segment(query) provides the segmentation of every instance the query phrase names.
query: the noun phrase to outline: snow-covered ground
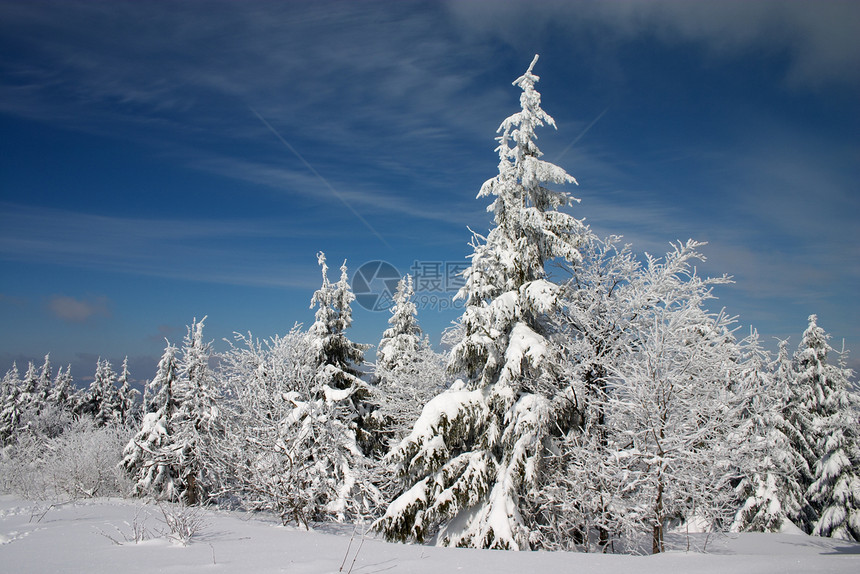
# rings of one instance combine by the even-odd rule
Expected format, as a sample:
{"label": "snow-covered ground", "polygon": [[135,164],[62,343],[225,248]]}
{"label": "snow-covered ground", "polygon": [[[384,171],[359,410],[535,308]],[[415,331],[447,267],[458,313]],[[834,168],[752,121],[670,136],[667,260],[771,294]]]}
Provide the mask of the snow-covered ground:
{"label": "snow-covered ground", "polygon": [[[485,551],[393,544],[352,533],[354,528],[340,525],[321,525],[314,531],[282,526],[264,517],[217,511],[202,511],[204,526],[186,547],[168,537],[160,508],[137,501],[105,499],[56,505],[0,495],[0,573],[122,573],[127,574],[232,572],[322,574],[345,572],[364,574],[385,572],[438,574],[452,572],[485,573],[576,572],[663,574],[670,573],[860,573],[860,545],[799,534],[747,534],[717,537],[708,540],[707,552],[685,550],[686,537],[675,538],[680,549],[657,556],[633,556],[532,552]],[[147,530],[146,540],[133,542],[135,526]],[[692,548],[702,547],[703,539],[691,539]]]}

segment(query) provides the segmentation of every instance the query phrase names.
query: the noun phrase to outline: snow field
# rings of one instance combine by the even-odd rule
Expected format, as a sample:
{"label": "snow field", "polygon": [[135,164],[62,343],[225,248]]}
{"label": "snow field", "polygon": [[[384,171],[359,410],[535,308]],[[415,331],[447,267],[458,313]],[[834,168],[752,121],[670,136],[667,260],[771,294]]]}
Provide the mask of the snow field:
{"label": "snow field", "polygon": [[[750,533],[710,538],[706,552],[701,552],[702,534],[690,537],[692,551],[686,552],[686,537],[675,534],[670,541],[682,549],[653,556],[582,554],[559,552],[518,552],[446,548],[386,543],[371,536],[361,539],[362,528],[345,525],[319,525],[313,531],[281,526],[276,519],[265,516],[203,509],[204,526],[186,547],[164,535],[165,528],[160,508],[137,501],[107,499],[61,504],[29,501],[13,496],[0,496],[0,572],[21,574],[53,572],[97,574],[210,573],[276,573],[325,574],[351,571],[355,574],[390,573],[438,574],[464,572],[479,574],[518,574],[532,572],[617,574],[632,571],[640,574],[693,573],[852,573],[860,572],[860,545],[837,540],[800,535]],[[135,524],[144,526],[151,537],[138,543],[131,540]]]}

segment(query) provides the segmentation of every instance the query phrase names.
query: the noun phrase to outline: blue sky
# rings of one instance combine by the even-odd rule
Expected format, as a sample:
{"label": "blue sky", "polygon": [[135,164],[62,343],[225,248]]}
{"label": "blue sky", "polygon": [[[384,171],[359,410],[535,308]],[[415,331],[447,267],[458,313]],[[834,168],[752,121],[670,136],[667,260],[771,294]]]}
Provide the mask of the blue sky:
{"label": "blue sky", "polygon": [[[483,182],[496,174],[495,129],[518,108],[518,89],[511,85],[538,52],[539,90],[559,129],[539,132],[542,151],[580,181],[570,192],[583,201],[574,211],[601,234],[622,234],[639,252],[664,253],[669,242],[690,237],[709,242],[701,273],[734,275],[736,284],[719,288],[714,305],[738,316],[742,333],[754,325],[768,344],[788,336],[795,347],[811,313],[818,313],[820,325],[860,356],[860,230],[860,2],[537,2],[535,6],[517,2],[0,2],[0,369],[50,353],[55,364],[71,363],[77,380],[91,376],[99,354],[118,363],[128,354],[134,378],[151,378],[166,337],[179,343],[191,319],[208,315],[206,333],[219,350],[234,330],[265,338],[313,320],[310,297],[321,281],[315,253],[326,251],[333,281],[344,258],[352,273],[367,261],[387,261],[404,274],[414,266],[430,282],[432,271],[458,266],[469,252],[470,228],[481,233],[490,227],[485,201],[474,198]],[[452,293],[425,285],[419,320],[435,342],[458,311],[441,309]],[[376,344],[389,315],[356,307],[352,339]]]}

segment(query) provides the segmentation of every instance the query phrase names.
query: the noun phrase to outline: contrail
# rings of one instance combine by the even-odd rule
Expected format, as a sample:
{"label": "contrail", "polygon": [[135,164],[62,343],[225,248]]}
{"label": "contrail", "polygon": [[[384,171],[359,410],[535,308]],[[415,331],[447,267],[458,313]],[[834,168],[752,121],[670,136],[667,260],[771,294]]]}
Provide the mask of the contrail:
{"label": "contrail", "polygon": [[583,129],[581,133],[560,152],[555,160],[556,162],[560,160],[575,144],[583,138],[586,134],[608,111],[610,107],[607,107],[593,120]]}
{"label": "contrail", "polygon": [[355,210],[342,194],[337,191],[330,183],[327,179],[322,176],[290,143],[253,107],[248,107],[266,127],[274,134],[276,138],[288,148],[304,165],[313,174],[330,190],[333,195],[339,199],[350,212],[364,224],[366,228],[382,242],[387,247],[392,250],[392,247],[385,239],[359,212]]}

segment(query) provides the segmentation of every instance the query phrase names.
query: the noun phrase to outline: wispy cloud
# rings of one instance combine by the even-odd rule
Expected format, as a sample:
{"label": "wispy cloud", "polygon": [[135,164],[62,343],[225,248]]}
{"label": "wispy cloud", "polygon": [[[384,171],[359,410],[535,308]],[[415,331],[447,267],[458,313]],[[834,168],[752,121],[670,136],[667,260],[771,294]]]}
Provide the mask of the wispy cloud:
{"label": "wispy cloud", "polygon": [[[461,161],[465,151],[485,146],[491,159],[494,129],[517,101],[514,88],[476,83],[474,78],[489,59],[490,48],[450,30],[444,8],[430,4],[419,10],[405,4],[301,3],[243,5],[217,1],[182,4],[123,2],[80,4],[64,2],[0,3],[0,39],[21,57],[0,62],[0,111],[105,135],[141,140],[184,165],[320,201],[333,194],[297,160],[287,153],[248,108],[256,109],[386,242],[398,215],[416,216],[425,220],[465,225],[472,222],[469,203],[482,180],[462,189],[463,199],[457,208],[440,208],[441,201],[427,201],[428,194],[404,194],[418,185],[436,188],[448,207],[458,196],[457,179],[472,167]],[[389,180],[389,187],[361,182]]]}
{"label": "wispy cloud", "polygon": [[[415,10],[404,4],[302,3],[239,5],[231,2],[203,2],[165,5],[134,2],[78,4],[48,2],[36,4],[0,3],[0,31],[12,50],[32,55],[26,60],[0,65],[5,81],[0,87],[0,109],[55,119],[122,117],[171,123],[180,112],[191,131],[218,129],[242,131],[248,104],[279,128],[298,123],[315,133],[300,134],[302,138],[318,139],[361,155],[365,153],[357,139],[364,128],[400,137],[414,132],[426,142],[447,137],[448,128],[468,131],[482,117],[492,125],[498,119],[486,109],[504,100],[493,96],[495,87],[477,95],[471,80],[479,57],[463,54],[457,40],[426,35],[425,30],[444,28],[444,11],[435,9]],[[473,121],[462,123],[462,108],[449,105],[459,99]],[[374,149],[374,155],[385,155],[394,150]],[[295,132],[284,136],[294,143]],[[314,41],[325,34],[326,42]]]}
{"label": "wispy cloud", "polygon": [[[16,190],[5,188],[0,209],[0,258],[10,261],[35,261],[198,281],[314,288],[318,283],[316,266],[295,244],[369,235],[349,214],[337,213],[329,190],[277,142],[248,108],[253,107],[390,243],[406,235],[425,236],[423,246],[448,233],[458,245],[467,241],[466,225],[482,230],[486,201],[474,199],[481,182],[494,175],[493,135],[501,119],[515,111],[517,90],[495,76],[513,53],[531,55],[548,38],[578,60],[576,70],[594,69],[600,84],[624,76],[621,52],[643,37],[689,48],[713,61],[728,62],[751,55],[779,63],[784,84],[800,91],[860,85],[860,2],[723,2],[653,1],[576,2],[541,0],[539,10],[533,2],[362,3],[113,2],[0,2],[0,50],[15,57],[0,58],[0,112],[138,142],[184,167],[256,185],[252,193],[272,192],[282,217],[200,220],[187,211],[173,218],[109,217],[72,211],[35,209],[12,203]],[[559,122],[559,132],[541,132],[541,148],[578,178],[582,187],[567,190],[584,201],[573,210],[606,233],[621,233],[639,249],[661,254],[672,239],[709,239],[710,270],[738,275],[737,289],[750,298],[826,299],[856,292],[860,242],[855,177],[839,181],[833,173],[856,174],[857,150],[845,141],[809,142],[776,126],[764,126],[755,140],[736,133],[732,151],[683,134],[662,152],[639,140],[630,153],[604,136],[637,113],[630,102],[591,100],[589,111],[576,109],[579,79],[545,77],[540,86],[558,90],[545,104]],[[653,190],[710,153],[692,189]],[[667,158],[684,160],[664,163],[665,179],[633,180],[646,163]],[[732,116],[726,130],[748,131],[751,125]]]}
{"label": "wispy cloud", "polygon": [[[477,190],[443,190],[451,195],[445,198],[447,204],[456,203],[457,209],[440,208],[438,198],[414,194],[394,193],[388,189],[368,189],[371,185],[356,179],[348,180],[338,171],[337,175],[326,176],[338,190],[338,194],[364,214],[406,215],[426,220],[465,225],[475,220],[471,216],[483,210],[473,202]],[[194,168],[238,180],[265,186],[279,191],[287,196],[300,197],[330,204],[331,194],[311,172],[301,173],[280,163],[214,155],[209,157],[200,156],[190,163]],[[321,165],[320,169],[325,172],[326,168]],[[493,165],[488,161],[488,168]]]}
{"label": "wispy cloud", "polygon": [[297,234],[305,237],[312,232],[277,220],[217,220],[149,219],[103,216],[1,203],[0,211],[0,258],[10,261],[29,261],[196,281],[242,285],[296,287],[309,288],[317,282],[309,271],[314,269],[303,260],[292,260],[288,245]]}
{"label": "wispy cloud", "polygon": [[254,114],[269,130],[316,178],[331,194],[339,200],[344,207],[350,212],[375,236],[387,247],[391,249],[390,243],[369,223],[365,217],[354,208],[351,202],[333,186],[329,180],[325,177],[296,150],[294,146],[287,141],[280,132],[276,129],[261,115],[255,109],[251,108],[251,110]]}
{"label": "wispy cloud", "polygon": [[[698,266],[704,275],[731,274],[737,283],[717,290],[720,299],[714,306],[726,305],[731,313],[741,313],[743,324],[752,324],[775,336],[799,335],[810,312],[819,314],[830,332],[847,338],[849,346],[856,348],[860,342],[858,307],[850,303],[860,287],[860,228],[857,224],[860,202],[855,186],[860,173],[851,141],[823,137],[808,128],[802,130],[761,118],[742,123],[742,130],[730,141],[731,149],[720,148],[717,141],[695,147],[684,141],[685,161],[648,182],[631,182],[610,173],[602,187],[582,189],[578,194],[584,199],[574,212],[586,216],[600,234],[623,234],[636,250],[661,255],[672,240],[691,238],[710,242],[703,250],[709,261]],[[694,187],[684,188],[684,164],[707,158],[709,168],[698,172]],[[651,189],[647,186],[672,186],[680,189]]]}
{"label": "wispy cloud", "polygon": [[[761,148],[741,150],[729,159],[728,174],[723,179],[704,182],[673,201],[648,189],[639,192],[603,190],[581,193],[583,201],[574,212],[587,217],[600,234],[621,233],[639,251],[661,254],[671,241],[690,237],[710,242],[705,250],[710,262],[703,267],[711,274],[729,273],[737,278],[737,284],[732,288],[761,303],[778,299],[788,302],[808,302],[849,298],[860,282],[860,228],[856,224],[856,214],[860,212],[860,198],[851,192],[851,183],[833,178],[834,170],[822,166],[833,158],[817,158],[811,149],[808,154],[784,140],[785,147],[775,144]],[[714,197],[716,201],[703,203],[702,196]],[[676,184],[670,177],[665,182]]]}

